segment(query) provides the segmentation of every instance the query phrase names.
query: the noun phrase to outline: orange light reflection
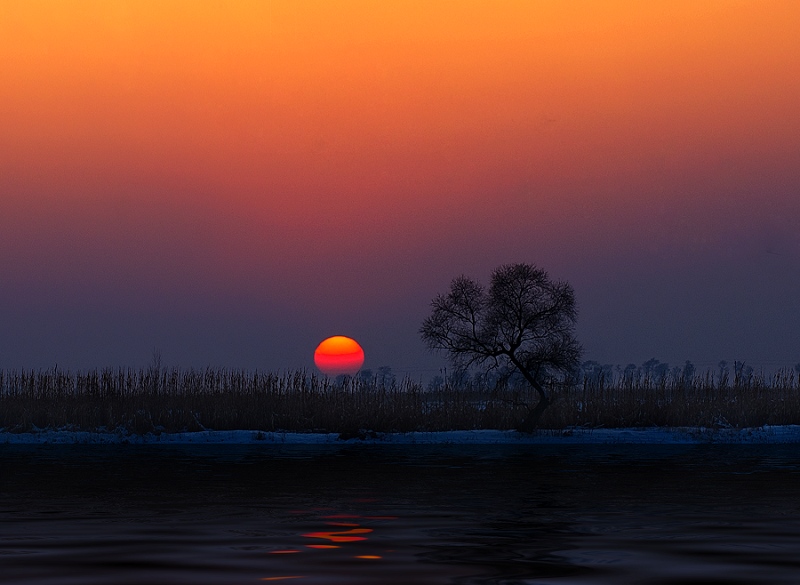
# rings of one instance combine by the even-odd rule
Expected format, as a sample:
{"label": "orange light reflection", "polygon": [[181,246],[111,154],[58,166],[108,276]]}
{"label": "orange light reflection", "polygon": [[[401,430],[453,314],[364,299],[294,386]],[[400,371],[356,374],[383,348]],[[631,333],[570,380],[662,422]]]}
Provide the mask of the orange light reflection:
{"label": "orange light reflection", "polygon": [[366,537],[362,536],[354,536],[357,535],[370,533],[374,530],[366,528],[354,528],[354,529],[343,531],[330,531],[328,532],[322,531],[303,534],[304,537],[311,538],[319,538],[329,540],[333,542],[352,542],[366,540]]}

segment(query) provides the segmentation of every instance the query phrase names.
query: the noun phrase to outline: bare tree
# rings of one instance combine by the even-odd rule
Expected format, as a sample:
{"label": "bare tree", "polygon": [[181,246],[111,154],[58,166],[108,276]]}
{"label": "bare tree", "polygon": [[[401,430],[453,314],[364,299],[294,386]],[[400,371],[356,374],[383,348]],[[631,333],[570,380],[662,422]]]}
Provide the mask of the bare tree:
{"label": "bare tree", "polygon": [[424,320],[420,333],[430,349],[446,352],[456,367],[467,369],[475,365],[488,370],[496,368],[506,377],[518,371],[537,393],[540,399],[534,408],[527,404],[528,412],[517,428],[524,432],[532,432],[550,401],[542,383],[549,375],[574,371],[578,366],[582,350],[574,334],[577,311],[573,289],[567,282],[553,282],[544,270],[528,264],[508,264],[493,270],[489,290],[463,275],[451,281],[449,294],[437,296],[432,302],[432,314]]}

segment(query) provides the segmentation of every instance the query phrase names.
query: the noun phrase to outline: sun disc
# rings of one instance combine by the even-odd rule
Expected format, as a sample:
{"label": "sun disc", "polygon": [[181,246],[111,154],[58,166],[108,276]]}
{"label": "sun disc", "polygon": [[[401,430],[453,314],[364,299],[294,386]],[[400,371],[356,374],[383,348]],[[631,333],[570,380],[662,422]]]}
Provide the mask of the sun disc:
{"label": "sun disc", "polygon": [[342,374],[353,375],[362,367],[365,358],[363,349],[354,339],[338,335],[327,338],[319,344],[314,353],[314,362],[318,369],[323,373],[330,376],[337,376]]}

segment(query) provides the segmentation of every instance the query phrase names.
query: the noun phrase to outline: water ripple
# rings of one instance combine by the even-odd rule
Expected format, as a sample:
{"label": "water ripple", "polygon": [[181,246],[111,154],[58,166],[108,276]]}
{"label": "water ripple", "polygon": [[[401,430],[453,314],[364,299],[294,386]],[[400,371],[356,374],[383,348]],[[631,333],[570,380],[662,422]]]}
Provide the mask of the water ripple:
{"label": "water ripple", "polygon": [[274,582],[321,584],[559,584],[796,583],[800,567],[800,466],[793,450],[776,447],[563,447],[411,446],[387,448],[313,447],[278,449],[247,447],[4,447],[0,452],[0,582],[18,585],[236,584]]}

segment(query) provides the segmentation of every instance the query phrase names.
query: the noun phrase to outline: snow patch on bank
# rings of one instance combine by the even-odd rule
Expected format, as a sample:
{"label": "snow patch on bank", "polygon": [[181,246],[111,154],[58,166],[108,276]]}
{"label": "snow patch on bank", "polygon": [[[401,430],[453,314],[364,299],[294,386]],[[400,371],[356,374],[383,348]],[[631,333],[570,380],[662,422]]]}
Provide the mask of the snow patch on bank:
{"label": "snow patch on bank", "polygon": [[791,444],[800,443],[800,425],[785,425],[741,429],[681,428],[650,428],[542,430],[529,435],[511,431],[487,430],[395,433],[363,433],[357,437],[344,439],[335,433],[313,433],[246,431],[209,431],[136,435],[122,431],[94,432],[55,430],[41,430],[24,433],[0,432],[0,444],[99,444],[174,445],[178,444],[289,445],[401,445],[426,444],[503,445],[550,444],[567,445],[598,444]]}

